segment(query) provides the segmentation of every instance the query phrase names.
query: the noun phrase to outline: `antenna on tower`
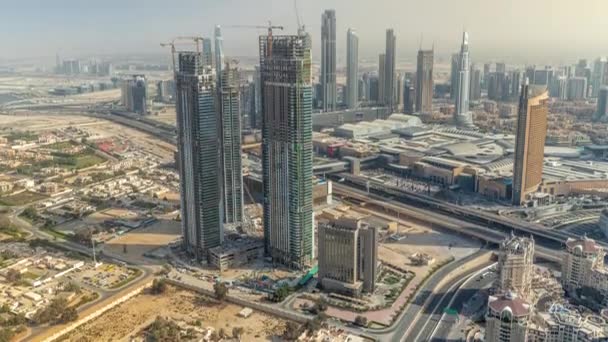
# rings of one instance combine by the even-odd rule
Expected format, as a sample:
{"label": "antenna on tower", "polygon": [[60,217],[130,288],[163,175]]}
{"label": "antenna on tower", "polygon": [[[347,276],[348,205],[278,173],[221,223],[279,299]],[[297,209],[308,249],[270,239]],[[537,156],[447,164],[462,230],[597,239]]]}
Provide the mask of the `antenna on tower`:
{"label": "antenna on tower", "polygon": [[420,33],[419,46],[419,50],[422,50],[423,37],[423,33]]}

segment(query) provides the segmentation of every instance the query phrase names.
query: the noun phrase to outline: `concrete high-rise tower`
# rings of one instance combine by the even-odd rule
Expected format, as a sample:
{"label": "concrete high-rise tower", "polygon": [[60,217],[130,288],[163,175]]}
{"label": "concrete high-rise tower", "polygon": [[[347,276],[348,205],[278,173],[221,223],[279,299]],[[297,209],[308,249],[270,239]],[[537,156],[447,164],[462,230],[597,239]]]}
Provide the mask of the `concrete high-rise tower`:
{"label": "concrete high-rise tower", "polygon": [[223,226],[220,151],[220,123],[216,101],[215,80],[211,66],[205,64],[205,54],[198,52],[181,52],[178,57],[178,64],[176,72],[176,103],[181,194],[181,218],[184,247],[199,260],[207,259],[209,249],[219,246],[223,239]]}
{"label": "concrete high-rise tower", "polygon": [[326,10],[322,16],[321,41],[321,81],[323,96],[323,111],[335,111],[337,102],[336,69],[336,21],[335,10]]}
{"label": "concrete high-rise tower", "polygon": [[384,104],[389,107],[392,111],[396,109],[395,101],[396,95],[395,91],[396,87],[396,37],[393,29],[388,29],[386,32],[386,45],[384,69],[384,85],[383,89],[384,93]]}
{"label": "concrete high-rise tower", "polygon": [[242,223],[243,217],[243,193],[241,147],[241,121],[240,98],[239,75],[238,70],[226,62],[225,66],[222,70],[220,77],[221,88],[220,90],[221,112],[221,144],[222,178],[224,217],[224,222],[228,224],[238,224]]}
{"label": "concrete high-rise tower", "polygon": [[347,34],[347,94],[346,98],[347,100],[347,108],[352,109],[357,108],[359,99],[358,88],[358,50],[359,40],[356,31],[349,27]]}
{"label": "concrete high-rise tower", "polygon": [[223,49],[223,39],[220,26],[216,24],[214,31],[214,48],[215,70],[217,77],[217,88],[221,88],[221,83],[222,81],[220,75],[222,75],[222,69],[224,56]]}
{"label": "concrete high-rise tower", "polygon": [[542,176],[544,157],[544,150],[546,138],[547,126],[548,104],[548,92],[545,87],[537,87],[529,86],[527,80],[522,87],[519,104],[517,125],[513,175],[513,192],[512,203],[515,205],[520,205],[529,200],[529,195],[537,191],[542,181]]}
{"label": "concrete high-rise tower", "polygon": [[416,111],[420,113],[432,113],[433,86],[433,74],[434,54],[434,50],[419,50],[417,57],[416,88]]}
{"label": "concrete high-rise tower", "polygon": [[529,300],[532,288],[532,279],[534,272],[534,241],[532,238],[518,237],[512,236],[501,243],[499,247],[497,269],[497,276],[495,289],[497,293],[515,292],[521,297]]}
{"label": "concrete high-rise tower", "polygon": [[313,259],[314,249],[314,238],[312,196],[312,162],[313,158],[312,137],[312,116],[311,43],[310,36],[306,34],[266,37],[260,37],[260,58],[263,124],[262,139],[264,230],[265,250],[272,259],[291,267],[301,268]]}
{"label": "concrete high-rise tower", "polygon": [[457,81],[455,89],[455,104],[454,121],[457,126],[460,126],[470,128],[474,127],[473,122],[472,115],[469,110],[470,90],[470,65],[468,39],[468,33],[464,32],[461,46],[461,50],[458,56],[458,72],[456,77]]}

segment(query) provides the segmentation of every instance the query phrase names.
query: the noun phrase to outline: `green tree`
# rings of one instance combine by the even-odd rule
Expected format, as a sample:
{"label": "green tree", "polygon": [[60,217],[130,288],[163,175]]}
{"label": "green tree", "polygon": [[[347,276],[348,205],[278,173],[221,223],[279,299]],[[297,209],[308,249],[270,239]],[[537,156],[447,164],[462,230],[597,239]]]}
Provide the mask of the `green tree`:
{"label": "green tree", "polygon": [[35,219],[38,215],[37,214],[37,210],[32,206],[27,206],[29,207],[25,208],[22,214],[26,217],[31,219]]}
{"label": "green tree", "polygon": [[363,327],[366,327],[368,323],[368,321],[366,317],[359,315],[355,318],[354,324],[355,322],[355,325]]}
{"label": "green tree", "polygon": [[239,342],[244,332],[244,328],[240,327],[234,327],[232,330],[232,334],[233,338],[237,339]]}
{"label": "green tree", "polygon": [[216,299],[223,301],[226,297],[228,294],[228,288],[225,283],[220,282],[216,282],[214,285],[214,291]]}
{"label": "green tree", "polygon": [[151,293],[155,295],[162,294],[166,291],[167,287],[166,281],[163,279],[154,279],[152,285],[151,289]]}
{"label": "green tree", "polygon": [[60,316],[59,319],[59,323],[67,323],[75,321],[78,319],[78,314],[77,310],[73,307],[67,307]]}
{"label": "green tree", "polygon": [[5,275],[6,280],[10,283],[14,284],[18,282],[22,279],[22,276],[20,272],[14,269],[9,269]]}
{"label": "green tree", "polygon": [[283,339],[289,341],[295,341],[299,337],[301,328],[297,323],[290,321],[286,322],[286,326],[282,336]]}

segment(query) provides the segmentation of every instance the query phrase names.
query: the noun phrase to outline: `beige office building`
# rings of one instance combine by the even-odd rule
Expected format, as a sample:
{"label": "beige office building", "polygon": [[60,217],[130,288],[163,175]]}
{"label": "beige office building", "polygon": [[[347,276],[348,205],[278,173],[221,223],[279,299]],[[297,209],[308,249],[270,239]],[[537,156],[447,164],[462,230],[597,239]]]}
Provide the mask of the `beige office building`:
{"label": "beige office building", "polygon": [[535,244],[532,238],[512,236],[501,243],[498,254],[497,273],[498,273],[495,287],[498,293],[515,292],[523,299],[530,300],[532,282],[534,266],[534,248]]}
{"label": "beige office building", "polygon": [[544,149],[546,138],[547,126],[548,104],[549,97],[546,88],[533,87],[526,84],[522,86],[520,99],[516,132],[516,139],[513,175],[513,194],[512,203],[515,205],[521,205],[531,199],[529,196],[537,191],[542,181],[542,177],[544,157]]}
{"label": "beige office building", "polygon": [[357,296],[363,292],[369,293],[374,292],[377,268],[377,228],[364,225],[360,219],[352,218],[340,218],[329,223],[319,224],[318,235],[318,242],[319,280],[324,289],[328,291]]}

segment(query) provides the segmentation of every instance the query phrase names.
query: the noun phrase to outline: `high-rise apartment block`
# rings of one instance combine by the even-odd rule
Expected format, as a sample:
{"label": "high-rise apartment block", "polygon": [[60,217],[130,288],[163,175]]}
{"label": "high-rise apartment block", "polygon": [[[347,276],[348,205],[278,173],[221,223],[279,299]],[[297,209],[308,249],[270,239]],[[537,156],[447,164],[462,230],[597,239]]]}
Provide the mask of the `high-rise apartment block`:
{"label": "high-rise apartment block", "polygon": [[292,267],[299,268],[310,263],[314,255],[314,235],[312,201],[312,162],[313,158],[312,137],[312,110],[311,41],[309,35],[303,33],[298,35],[274,36],[260,36],[260,57],[263,123],[262,138],[262,147],[264,228],[265,250],[274,260]]}
{"label": "high-rise apartment block", "polygon": [[181,218],[184,248],[199,260],[206,259],[210,249],[221,245],[223,238],[223,221],[221,181],[220,138],[221,127],[217,108],[215,82],[211,65],[205,64],[203,52],[181,52],[178,56],[178,63],[176,73],[176,86],[177,94],[176,105],[178,136],[179,166],[181,186]]}
{"label": "high-rise apartment block", "polygon": [[416,99],[415,103],[416,107],[416,112],[427,114],[432,113],[432,101],[434,89],[433,76],[434,54],[434,50],[419,50],[417,57],[416,88]]}
{"label": "high-rise apartment block", "polygon": [[592,273],[595,269],[604,269],[605,250],[593,240],[586,238],[580,239],[575,239],[569,238],[566,243],[566,251],[564,259],[562,263],[562,284],[565,290],[571,292],[584,286],[592,285],[590,280]]}
{"label": "high-rise apartment block", "polygon": [[608,340],[608,329],[606,329],[606,319],[601,316],[587,313],[583,315],[572,307],[566,307],[560,304],[555,303],[545,312],[537,312],[528,324],[527,342],[587,342],[604,341]]}
{"label": "high-rise apartment block", "polygon": [[514,293],[510,292],[497,296],[490,296],[488,300],[488,309],[486,315],[486,325],[485,342],[519,342],[526,341],[527,333],[527,329],[532,309],[529,303],[528,303]]}
{"label": "high-rise apartment block", "polygon": [[513,235],[501,243],[499,249],[498,256],[496,285],[495,288],[497,293],[515,292],[519,297],[529,300],[532,285],[534,253],[534,242],[533,238],[517,237]]}
{"label": "high-rise apartment block", "polygon": [[323,91],[322,99],[324,111],[335,111],[337,102],[336,69],[336,21],[335,10],[326,10],[322,16],[321,41],[321,84]]}
{"label": "high-rise apartment block", "polygon": [[325,290],[353,295],[358,295],[363,292],[369,293],[374,292],[378,259],[377,256],[377,232],[375,227],[371,227],[363,224],[360,219],[350,218],[341,218],[333,222],[319,225],[318,257],[319,261],[319,281]]}
{"label": "high-rise apartment block", "polygon": [[543,87],[531,87],[526,83],[522,87],[518,111],[518,117],[516,131],[516,138],[513,177],[513,188],[512,203],[515,205],[521,205],[530,199],[530,195],[536,192],[542,181],[542,177],[544,157],[544,150],[547,128],[548,102],[548,91]]}

